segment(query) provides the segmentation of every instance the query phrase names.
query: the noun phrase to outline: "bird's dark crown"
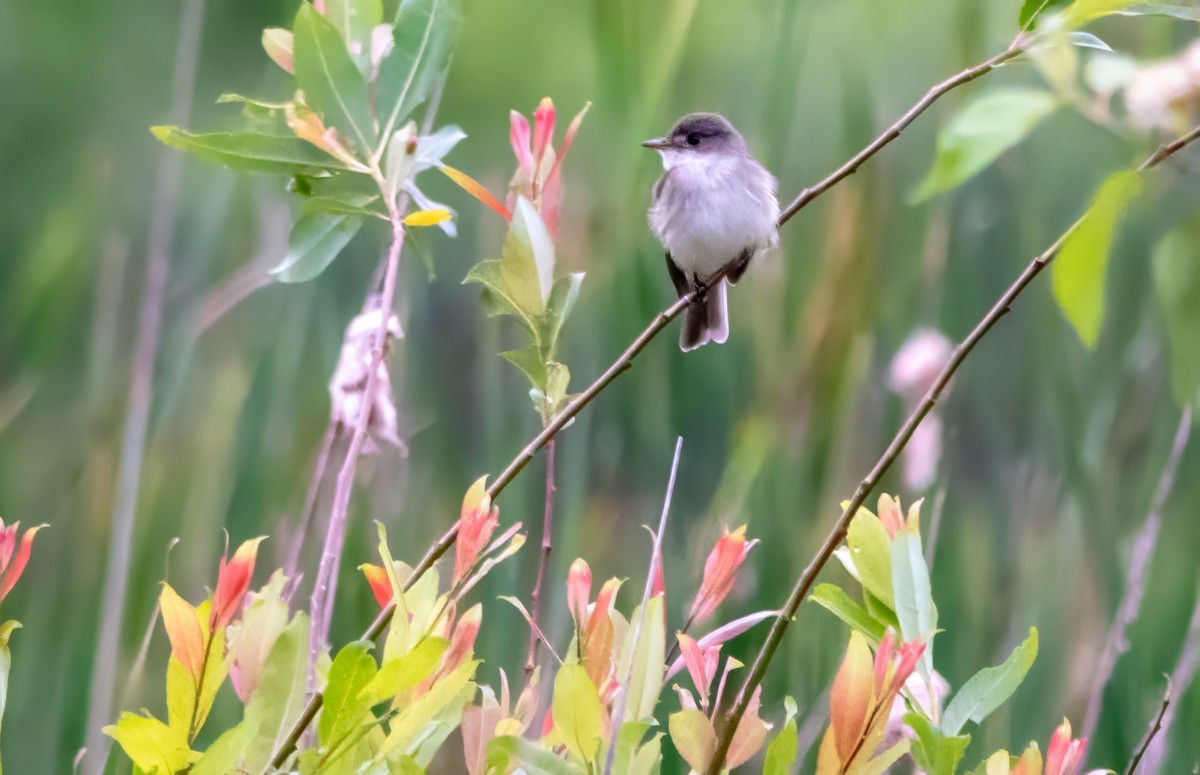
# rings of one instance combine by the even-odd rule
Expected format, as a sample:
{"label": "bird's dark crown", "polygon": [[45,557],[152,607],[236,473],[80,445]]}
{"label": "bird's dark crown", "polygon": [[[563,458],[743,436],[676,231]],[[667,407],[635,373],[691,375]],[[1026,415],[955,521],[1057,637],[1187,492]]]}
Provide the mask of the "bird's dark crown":
{"label": "bird's dark crown", "polygon": [[672,129],[667,139],[672,146],[698,150],[710,150],[719,148],[744,147],[744,142],[740,134],[726,118],[716,113],[691,113],[681,118]]}

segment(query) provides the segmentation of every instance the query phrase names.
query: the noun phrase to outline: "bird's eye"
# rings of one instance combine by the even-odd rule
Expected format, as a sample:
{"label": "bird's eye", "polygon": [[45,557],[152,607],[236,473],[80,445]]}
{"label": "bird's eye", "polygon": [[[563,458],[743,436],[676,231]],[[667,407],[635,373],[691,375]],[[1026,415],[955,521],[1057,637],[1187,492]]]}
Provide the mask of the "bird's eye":
{"label": "bird's eye", "polygon": [[695,134],[693,133],[686,136],[686,143],[690,146],[698,146],[700,142],[700,138]]}

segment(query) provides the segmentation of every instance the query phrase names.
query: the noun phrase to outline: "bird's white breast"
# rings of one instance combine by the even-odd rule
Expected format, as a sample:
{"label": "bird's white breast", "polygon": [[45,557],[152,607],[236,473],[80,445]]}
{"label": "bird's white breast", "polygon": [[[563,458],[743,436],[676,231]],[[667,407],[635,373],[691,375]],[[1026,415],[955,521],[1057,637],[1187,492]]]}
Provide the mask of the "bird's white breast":
{"label": "bird's white breast", "polygon": [[756,251],[775,246],[779,209],[775,194],[776,180],[752,158],[743,155],[700,153],[665,148],[662,152],[664,176],[658,197],[650,211],[651,227],[680,269],[702,277],[718,270],[749,246]]}

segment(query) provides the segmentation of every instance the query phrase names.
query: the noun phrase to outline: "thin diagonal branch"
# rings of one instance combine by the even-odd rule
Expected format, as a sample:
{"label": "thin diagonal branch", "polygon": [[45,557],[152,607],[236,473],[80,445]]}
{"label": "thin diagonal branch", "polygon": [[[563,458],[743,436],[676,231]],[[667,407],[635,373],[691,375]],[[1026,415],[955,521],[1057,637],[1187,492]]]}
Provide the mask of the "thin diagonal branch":
{"label": "thin diagonal branch", "polygon": [[[100,773],[104,767],[111,741],[100,731],[111,715],[131,557],[131,549],[141,473],[153,396],[153,378],[160,335],[165,290],[169,271],[169,253],[174,236],[176,208],[181,184],[182,156],[164,147],[155,187],[148,232],[146,268],[133,357],[127,411],[121,445],[120,467],[112,515],[108,566],[102,595],[99,638],[93,665],[86,736],[87,758],[85,773]],[[171,118],[177,124],[188,123],[200,48],[205,0],[188,0],[183,6],[179,22],[178,41],[173,69]]]}
{"label": "thin diagonal branch", "polygon": [[[520,451],[488,488],[488,494],[494,500],[548,442],[619,376],[633,366],[633,361],[652,340],[701,295],[698,289],[680,298],[654,318],[612,365],[581,393],[576,396],[543,430]],[[902,131],[934,102],[955,88],[972,81],[1022,54],[1019,37],[1003,52],[940,83],[931,89],[894,124],[848,161],[813,186],[805,189],[783,210],[778,223],[781,228],[798,212],[846,178],[900,135]],[[406,590],[419,579],[454,545],[458,528],[457,521],[427,550],[405,583]],[[272,761],[280,767],[290,754],[303,731],[319,711],[322,697],[315,694]],[[388,604],[363,634],[363,639],[375,640],[385,630],[394,612],[394,604]],[[710,287],[731,269],[735,261],[717,271],[706,280],[705,285]]]}
{"label": "thin diagonal branch", "polygon": [[1166,687],[1156,714],[1149,724],[1146,732],[1134,752],[1125,770],[1125,775],[1133,775],[1142,759],[1153,741],[1162,728],[1164,718],[1171,703],[1171,681],[1168,676]]}
{"label": "thin diagonal branch", "polygon": [[1133,542],[1124,593],[1109,631],[1102,654],[1095,670],[1080,736],[1088,740],[1093,739],[1102,708],[1103,694],[1118,659],[1130,647],[1125,634],[1128,628],[1137,618],[1145,590],[1145,581],[1157,543],[1161,520],[1161,511],[1172,489],[1178,466],[1188,441],[1192,424],[1191,408],[1184,408],[1169,454],[1153,494],[1151,507]]}
{"label": "thin diagonal branch", "polygon": [[[707,771],[711,775],[721,772],[735,730],[746,710],[753,692],[761,682],[769,664],[800,605],[807,596],[816,578],[845,536],[851,520],[902,451],[916,429],[940,399],[951,378],[979,342],[1011,308],[1012,304],[1037,275],[1045,269],[1067,240],[1088,216],[1084,215],[1060,236],[1050,247],[1032,260],[966,337],[956,347],[944,368],[857,489],[816,554],[801,574],[759,652],[719,735],[718,746]],[[1159,149],[1137,168],[1143,171],[1156,166],[1200,136],[1200,126],[1175,141]]]}

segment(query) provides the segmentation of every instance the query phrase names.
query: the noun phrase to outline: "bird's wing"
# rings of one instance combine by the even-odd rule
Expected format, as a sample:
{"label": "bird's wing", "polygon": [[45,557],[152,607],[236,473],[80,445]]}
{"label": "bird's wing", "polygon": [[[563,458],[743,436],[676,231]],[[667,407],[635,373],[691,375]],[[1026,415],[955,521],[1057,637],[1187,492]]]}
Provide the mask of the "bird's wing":
{"label": "bird's wing", "polygon": [[680,270],[673,260],[669,252],[665,252],[665,256],[666,264],[672,281],[679,297],[686,295],[690,290],[690,286],[686,274]]}

